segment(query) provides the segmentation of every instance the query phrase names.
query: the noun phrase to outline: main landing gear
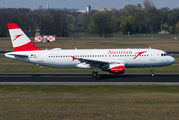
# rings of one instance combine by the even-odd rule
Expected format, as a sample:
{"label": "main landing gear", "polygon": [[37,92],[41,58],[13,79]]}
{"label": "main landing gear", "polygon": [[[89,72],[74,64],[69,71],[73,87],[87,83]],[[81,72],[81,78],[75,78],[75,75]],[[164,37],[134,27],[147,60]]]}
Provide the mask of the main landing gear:
{"label": "main landing gear", "polygon": [[151,75],[152,77],[156,75],[153,73],[153,67],[149,68],[151,69]]}
{"label": "main landing gear", "polygon": [[92,73],[92,77],[96,78],[98,75],[97,69],[98,70],[100,69],[98,68],[94,68],[94,71]]}
{"label": "main landing gear", "polygon": [[97,72],[93,71],[92,73],[92,77],[96,78],[98,76],[98,72],[96,71]]}

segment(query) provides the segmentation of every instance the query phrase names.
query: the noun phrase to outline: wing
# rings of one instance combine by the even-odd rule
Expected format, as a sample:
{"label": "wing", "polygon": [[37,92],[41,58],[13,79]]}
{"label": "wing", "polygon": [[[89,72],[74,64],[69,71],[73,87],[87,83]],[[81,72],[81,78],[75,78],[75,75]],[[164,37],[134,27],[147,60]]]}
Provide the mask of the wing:
{"label": "wing", "polygon": [[73,58],[73,62],[75,60],[81,61],[79,62],[84,63],[91,65],[89,66],[96,67],[102,69],[106,67],[110,64],[117,63],[119,63],[119,61],[111,61],[103,60],[105,61],[101,60],[97,60],[89,59],[81,58],[77,58],[73,56],[70,56]]}

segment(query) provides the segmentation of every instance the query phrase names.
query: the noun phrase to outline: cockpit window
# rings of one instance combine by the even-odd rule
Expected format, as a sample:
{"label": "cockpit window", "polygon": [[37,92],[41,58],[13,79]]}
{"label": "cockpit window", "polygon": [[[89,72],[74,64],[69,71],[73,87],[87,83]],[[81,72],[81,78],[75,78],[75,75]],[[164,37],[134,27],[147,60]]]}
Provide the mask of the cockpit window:
{"label": "cockpit window", "polygon": [[170,56],[166,53],[162,53],[161,56]]}

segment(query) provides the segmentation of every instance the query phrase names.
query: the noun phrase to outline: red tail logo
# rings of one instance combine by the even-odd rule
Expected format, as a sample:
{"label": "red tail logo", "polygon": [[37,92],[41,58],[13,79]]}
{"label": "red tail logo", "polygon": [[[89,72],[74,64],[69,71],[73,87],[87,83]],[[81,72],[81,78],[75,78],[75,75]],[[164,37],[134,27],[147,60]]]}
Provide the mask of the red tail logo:
{"label": "red tail logo", "polygon": [[20,34],[22,35],[17,35],[13,36],[16,38],[12,41],[14,41],[18,38],[24,34]]}
{"label": "red tail logo", "polygon": [[138,52],[134,54],[138,54],[137,53],[139,54],[132,59],[135,59],[142,54],[148,51],[144,51],[142,52]]}

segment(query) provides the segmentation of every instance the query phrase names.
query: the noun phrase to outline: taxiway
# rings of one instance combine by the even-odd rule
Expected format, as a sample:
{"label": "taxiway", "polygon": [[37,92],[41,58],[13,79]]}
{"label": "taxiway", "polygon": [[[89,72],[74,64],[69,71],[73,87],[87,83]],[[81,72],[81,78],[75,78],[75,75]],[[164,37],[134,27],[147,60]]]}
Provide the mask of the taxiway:
{"label": "taxiway", "polygon": [[155,76],[153,77],[149,74],[124,74],[120,75],[108,74],[98,74],[100,75],[96,78],[94,78],[90,75],[92,74],[0,74],[0,84],[17,85],[63,85],[179,85],[179,74],[155,74]]}

